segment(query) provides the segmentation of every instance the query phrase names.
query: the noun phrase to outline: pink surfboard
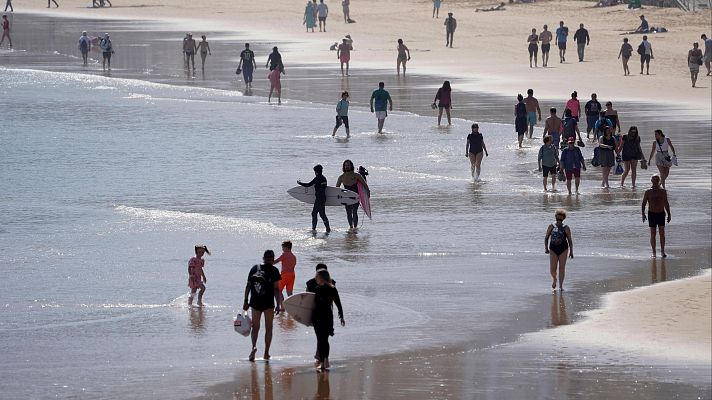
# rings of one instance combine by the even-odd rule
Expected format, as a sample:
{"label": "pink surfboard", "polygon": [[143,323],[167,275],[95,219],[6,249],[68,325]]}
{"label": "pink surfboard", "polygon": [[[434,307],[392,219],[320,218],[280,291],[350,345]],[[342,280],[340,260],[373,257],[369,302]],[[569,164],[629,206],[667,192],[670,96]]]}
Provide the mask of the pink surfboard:
{"label": "pink surfboard", "polygon": [[371,209],[370,198],[367,192],[362,186],[363,185],[359,182],[356,184],[358,185],[358,189],[359,201],[364,211],[369,218],[370,219],[372,219],[371,214]]}

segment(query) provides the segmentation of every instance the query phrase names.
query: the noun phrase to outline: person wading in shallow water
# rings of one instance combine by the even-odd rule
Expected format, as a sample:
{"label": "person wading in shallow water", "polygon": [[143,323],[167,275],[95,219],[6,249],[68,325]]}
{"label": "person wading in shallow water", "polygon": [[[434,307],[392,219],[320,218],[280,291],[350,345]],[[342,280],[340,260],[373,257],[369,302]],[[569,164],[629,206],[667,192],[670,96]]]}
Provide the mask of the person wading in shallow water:
{"label": "person wading in shallow water", "polygon": [[265,324],[265,350],[263,356],[264,360],[269,360],[271,356],[269,352],[272,340],[273,318],[282,311],[282,297],[278,286],[281,276],[278,270],[274,265],[274,252],[271,250],[266,250],[263,255],[263,264],[253,266],[248,275],[248,279],[244,295],[243,311],[252,308],[252,329],[251,333],[252,345],[252,349],[249,357],[249,361],[254,361],[257,350],[257,341],[261,324],[261,318],[264,314]]}
{"label": "person wading in shallow water", "polygon": [[302,183],[301,181],[297,181],[298,184],[304,187],[315,186],[315,200],[311,214],[312,218],[312,231],[316,231],[317,221],[317,215],[320,216],[325,226],[327,234],[331,231],[330,228],[329,221],[325,213],[327,179],[322,175],[323,167],[320,165],[316,165],[313,169],[316,177],[308,183]]}
{"label": "person wading in shallow water", "polygon": [[641,207],[642,221],[646,222],[646,205],[649,205],[647,216],[650,229],[650,241],[652,252],[652,257],[656,257],[656,227],[660,235],[660,242],[661,254],[663,258],[667,257],[665,250],[665,223],[671,221],[671,213],[666,190],[661,187],[661,180],[658,175],[654,175],[651,179],[652,187],[645,192]]}
{"label": "person wading in shallow water", "polygon": [[550,272],[552,279],[552,289],[556,289],[557,281],[557,269],[558,271],[558,281],[559,289],[563,291],[563,284],[565,276],[565,268],[568,257],[574,259],[573,248],[573,243],[571,231],[569,227],[563,223],[566,217],[566,211],[562,209],[556,209],[555,214],[556,222],[548,227],[545,238],[545,253],[550,255]]}

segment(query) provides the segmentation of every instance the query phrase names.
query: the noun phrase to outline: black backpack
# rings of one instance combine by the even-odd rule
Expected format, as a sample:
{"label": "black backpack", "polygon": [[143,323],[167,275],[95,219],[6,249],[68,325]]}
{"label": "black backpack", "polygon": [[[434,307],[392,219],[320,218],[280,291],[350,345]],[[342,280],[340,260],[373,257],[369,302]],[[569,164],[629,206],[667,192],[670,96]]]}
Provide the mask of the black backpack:
{"label": "black backpack", "polygon": [[640,55],[644,55],[645,53],[645,46],[643,42],[641,42],[637,49],[637,53]]}
{"label": "black backpack", "polygon": [[253,296],[262,297],[268,297],[268,288],[272,283],[270,278],[267,272],[263,270],[261,265],[255,265],[256,271],[249,278],[251,290]]}

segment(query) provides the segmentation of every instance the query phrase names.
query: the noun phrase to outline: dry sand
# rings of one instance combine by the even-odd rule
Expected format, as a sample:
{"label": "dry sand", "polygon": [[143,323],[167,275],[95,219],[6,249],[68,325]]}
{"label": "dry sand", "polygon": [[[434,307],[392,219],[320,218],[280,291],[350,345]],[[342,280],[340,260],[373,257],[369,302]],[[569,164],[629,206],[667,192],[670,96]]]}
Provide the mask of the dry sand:
{"label": "dry sand", "polygon": [[[709,117],[711,111],[710,78],[701,73],[698,89],[691,88],[685,55],[694,41],[699,41],[701,32],[710,35],[711,10],[689,13],[674,9],[647,8],[643,10],[627,10],[626,5],[594,9],[593,2],[575,1],[544,1],[532,4],[507,5],[505,12],[474,12],[475,8],[492,4],[466,1],[443,1],[439,20],[431,18],[432,2],[424,0],[352,0],[351,15],[358,23],[344,24],[340,1],[325,1],[330,7],[328,33],[306,33],[302,21],[305,0],[289,0],[257,2],[242,0],[216,0],[209,3],[180,0],[114,0],[114,8],[98,9],[86,8],[88,0],[63,0],[59,9],[34,8],[38,11],[95,18],[102,17],[157,19],[173,19],[183,29],[198,32],[202,30],[228,30],[244,32],[256,39],[271,40],[278,44],[288,41],[299,42],[298,50],[285,53],[285,64],[292,62],[328,63],[338,68],[337,56],[327,48],[346,34],[351,34],[355,41],[352,57],[352,74],[364,67],[395,67],[397,38],[403,38],[413,54],[408,68],[413,72],[472,79],[470,84],[457,88],[511,95],[533,88],[537,97],[565,101],[573,90],[578,90],[581,99],[587,99],[591,92],[598,92],[599,100],[664,102],[678,108],[694,110],[702,117]],[[577,63],[575,44],[569,40],[567,63],[560,64],[554,49],[548,68],[529,69],[526,39],[532,27],[540,31],[544,23],[555,29],[559,20],[564,20],[572,36],[579,23],[584,23],[591,34],[591,46],[586,49],[586,62]],[[624,31],[634,30],[643,11],[652,26],[665,26],[670,32],[650,35],[655,58],[651,64],[651,76],[640,76],[637,53],[631,59],[632,76],[624,77],[621,64],[617,57]],[[458,21],[454,49],[444,47],[444,17],[451,10]],[[629,35],[635,49],[642,35]],[[114,36],[115,47],[121,46],[120,36]]]}

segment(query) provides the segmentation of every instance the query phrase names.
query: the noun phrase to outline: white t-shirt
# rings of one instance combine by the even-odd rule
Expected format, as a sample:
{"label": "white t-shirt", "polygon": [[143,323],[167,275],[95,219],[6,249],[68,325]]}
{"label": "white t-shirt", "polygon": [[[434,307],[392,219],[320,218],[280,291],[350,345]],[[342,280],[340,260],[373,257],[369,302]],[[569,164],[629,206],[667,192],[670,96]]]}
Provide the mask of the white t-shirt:
{"label": "white t-shirt", "polygon": [[652,46],[650,42],[648,41],[643,41],[642,44],[644,45],[645,51],[645,55],[652,55]]}
{"label": "white t-shirt", "polygon": [[322,18],[326,17],[328,12],[328,8],[326,4],[324,3],[320,3],[317,7],[319,17]]}

